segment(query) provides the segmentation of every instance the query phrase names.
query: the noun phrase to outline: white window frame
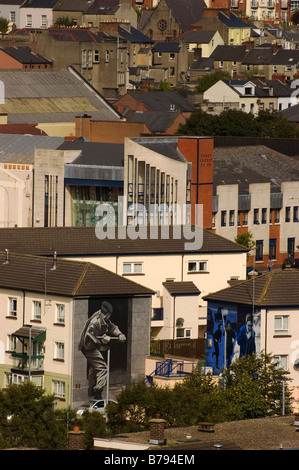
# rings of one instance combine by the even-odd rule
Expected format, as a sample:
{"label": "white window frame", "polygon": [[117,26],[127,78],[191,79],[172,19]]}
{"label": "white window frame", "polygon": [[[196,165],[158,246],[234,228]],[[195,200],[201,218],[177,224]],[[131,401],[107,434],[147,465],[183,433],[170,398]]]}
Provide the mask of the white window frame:
{"label": "white window frame", "polygon": [[16,351],[17,340],[16,336],[10,334],[8,335],[7,336],[7,350],[10,351]]}
{"label": "white window frame", "polygon": [[54,359],[62,361],[64,361],[65,357],[65,345],[64,343],[60,341],[56,341],[55,344],[54,354]]}
{"label": "white window frame", "polygon": [[93,62],[95,63],[99,63],[100,61],[100,51],[98,50],[94,50],[93,53]]}
{"label": "white window frame", "polygon": [[57,380],[53,380],[52,384],[53,392],[54,396],[58,398],[64,399],[65,397],[65,392],[66,386],[65,382]]}
{"label": "white window frame", "polygon": [[41,320],[41,312],[42,308],[41,301],[37,300],[34,300],[33,302],[33,306],[32,319],[35,320]]}
{"label": "white window frame", "polygon": [[[192,337],[192,329],[190,328],[180,327],[178,328],[177,326],[176,331],[176,338],[179,339],[188,339]],[[178,335],[179,330],[183,334]]]}
{"label": "white window frame", "polygon": [[88,68],[92,68],[93,60],[93,51],[90,49],[89,48],[87,55],[87,64]]}
{"label": "white window frame", "polygon": [[285,335],[289,334],[289,316],[287,315],[275,315],[274,318],[274,331],[275,335]]}
{"label": "white window frame", "polygon": [[14,23],[16,22],[16,11],[10,11],[10,21]]}
{"label": "white window frame", "polygon": [[[192,273],[194,272],[198,273],[203,272],[207,272],[208,268],[208,262],[205,260],[191,260],[189,261],[188,262],[188,273]],[[194,266],[194,268],[191,268],[191,264],[195,265]]]}
{"label": "white window frame", "polygon": [[86,51],[87,50],[83,49],[81,51],[81,64],[82,68],[86,68],[86,64],[87,66],[86,62],[87,58]]}
{"label": "white window frame", "polygon": [[110,59],[110,52],[111,51],[107,50],[105,52],[105,62],[108,63],[109,63]]}
{"label": "white window frame", "polygon": [[65,324],[65,304],[56,304],[56,323],[61,324]]}
{"label": "white window frame", "polygon": [[26,27],[32,27],[32,16],[31,14],[27,14],[26,17]]}
{"label": "white window frame", "polygon": [[47,15],[41,15],[41,27],[47,27],[48,22],[47,17]]}
{"label": "white window frame", "polygon": [[8,302],[9,300],[8,307],[8,316],[13,317],[17,317],[17,298],[15,297],[9,297]]}
{"label": "white window frame", "polygon": [[288,371],[288,355],[286,354],[276,354],[278,355],[274,355],[273,360],[274,358],[274,361],[277,366],[285,371]]}
{"label": "white window frame", "polygon": [[[124,262],[123,265],[123,274],[142,274],[143,272],[143,262]],[[141,268],[141,270],[138,270],[139,265]],[[129,269],[127,270],[126,268],[125,270],[125,266]]]}

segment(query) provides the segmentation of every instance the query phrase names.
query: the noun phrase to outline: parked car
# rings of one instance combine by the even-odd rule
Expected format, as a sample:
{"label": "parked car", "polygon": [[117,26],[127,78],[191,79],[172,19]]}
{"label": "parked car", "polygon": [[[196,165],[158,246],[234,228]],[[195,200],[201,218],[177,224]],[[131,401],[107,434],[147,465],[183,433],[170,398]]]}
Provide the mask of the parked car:
{"label": "parked car", "polygon": [[91,399],[83,404],[79,407],[77,409],[77,414],[78,416],[82,416],[83,412],[87,410],[90,412],[96,411],[105,414],[107,404],[112,403],[116,403],[116,401],[112,400],[109,399],[108,401],[105,399],[95,400],[97,399]]}
{"label": "parked car", "polygon": [[282,269],[299,269],[299,258],[295,259],[291,257],[287,257],[284,261],[282,265]]}

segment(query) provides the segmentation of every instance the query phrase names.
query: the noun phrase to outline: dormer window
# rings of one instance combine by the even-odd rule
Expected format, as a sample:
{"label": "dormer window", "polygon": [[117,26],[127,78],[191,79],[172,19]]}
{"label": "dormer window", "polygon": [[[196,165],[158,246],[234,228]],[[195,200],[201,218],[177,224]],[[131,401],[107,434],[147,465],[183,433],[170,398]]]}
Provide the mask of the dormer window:
{"label": "dormer window", "polygon": [[253,91],[252,87],[245,87],[245,95],[251,95],[253,94],[252,90]]}

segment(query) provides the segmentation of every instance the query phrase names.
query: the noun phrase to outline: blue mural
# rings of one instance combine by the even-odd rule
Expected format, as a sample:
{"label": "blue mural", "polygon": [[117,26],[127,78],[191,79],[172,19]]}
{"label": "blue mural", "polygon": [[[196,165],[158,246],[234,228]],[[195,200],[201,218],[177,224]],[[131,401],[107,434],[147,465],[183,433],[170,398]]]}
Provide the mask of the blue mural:
{"label": "blue mural", "polygon": [[206,364],[206,366],[212,368],[214,375],[218,375],[222,370],[230,365],[233,360],[246,355],[259,352],[260,334],[260,315],[258,311],[252,312],[252,308],[245,306],[240,306],[233,304],[229,304],[214,302],[208,302],[207,327]]}

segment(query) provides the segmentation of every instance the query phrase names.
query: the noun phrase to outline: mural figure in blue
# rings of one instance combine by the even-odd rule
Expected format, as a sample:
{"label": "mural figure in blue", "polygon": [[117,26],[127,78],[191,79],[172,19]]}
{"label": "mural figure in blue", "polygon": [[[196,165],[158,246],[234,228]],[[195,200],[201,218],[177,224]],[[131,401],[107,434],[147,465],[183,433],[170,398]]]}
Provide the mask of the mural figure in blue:
{"label": "mural figure in blue", "polygon": [[252,315],[248,314],[247,316],[246,314],[245,324],[240,329],[238,333],[237,340],[238,343],[240,347],[240,351],[239,356],[240,357],[251,354],[256,352],[255,337],[255,333],[253,329],[253,326]]}
{"label": "mural figure in blue", "polygon": [[241,357],[249,354],[256,353],[260,346],[256,344],[256,339],[260,337],[260,312],[248,313],[248,307],[215,302],[208,302],[207,335],[206,362],[206,366],[212,368],[214,375],[218,375],[225,367],[229,367],[234,360]]}

